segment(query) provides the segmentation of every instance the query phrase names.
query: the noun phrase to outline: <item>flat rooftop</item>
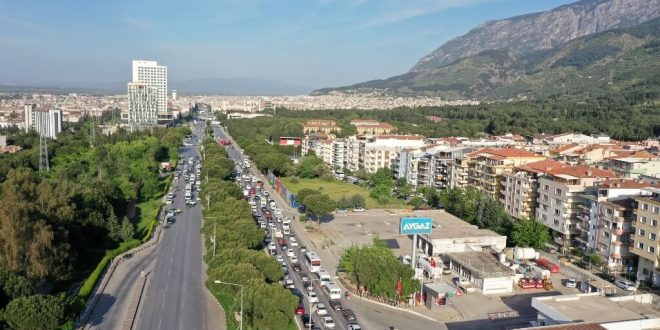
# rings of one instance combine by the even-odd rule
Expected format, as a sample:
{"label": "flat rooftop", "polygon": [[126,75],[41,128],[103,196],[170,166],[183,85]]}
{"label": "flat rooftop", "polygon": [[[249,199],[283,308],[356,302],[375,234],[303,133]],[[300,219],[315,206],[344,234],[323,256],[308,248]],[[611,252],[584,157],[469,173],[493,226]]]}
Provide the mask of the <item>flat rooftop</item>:
{"label": "flat rooftop", "polygon": [[434,239],[449,239],[473,237],[498,237],[502,236],[493,231],[486,229],[479,229],[476,225],[472,225],[464,221],[459,218],[444,211],[434,213],[432,217],[433,221],[433,232],[429,234],[420,235],[427,238],[427,240]]}
{"label": "flat rooftop", "polygon": [[514,276],[514,271],[503,265],[502,265],[494,254],[490,252],[463,252],[459,253],[451,253],[447,254],[450,260],[461,265],[472,273],[480,276],[483,278],[487,278],[509,276]]}
{"label": "flat rooftop", "polygon": [[[654,309],[652,304],[645,304],[637,302],[633,299],[622,301],[616,301],[599,295],[589,294],[577,294],[573,295],[566,295],[546,297],[537,297],[532,299],[532,306],[538,310],[536,303],[544,304],[549,308],[562,315],[576,322],[592,322],[603,323],[652,318],[660,318],[660,313]],[[635,298],[631,296],[627,298]]]}

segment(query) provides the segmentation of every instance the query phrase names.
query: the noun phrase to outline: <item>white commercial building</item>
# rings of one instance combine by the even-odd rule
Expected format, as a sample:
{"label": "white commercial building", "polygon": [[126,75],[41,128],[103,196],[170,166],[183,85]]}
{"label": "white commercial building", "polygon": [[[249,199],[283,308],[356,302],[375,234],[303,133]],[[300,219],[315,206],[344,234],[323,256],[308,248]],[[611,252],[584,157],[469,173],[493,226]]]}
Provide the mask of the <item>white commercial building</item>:
{"label": "white commercial building", "polygon": [[58,109],[37,109],[36,104],[29,104],[24,106],[24,125],[26,132],[33,129],[41,136],[49,138],[56,139],[58,134],[62,129],[62,112]]}
{"label": "white commercial building", "polygon": [[381,168],[391,168],[392,161],[396,158],[398,152],[406,148],[420,148],[425,144],[425,140],[423,136],[401,135],[382,135],[373,137],[367,140],[364,145],[364,154],[362,166],[365,168],[368,173],[374,173]]}
{"label": "white commercial building", "polygon": [[167,77],[167,67],[160,65],[155,61],[133,60],[132,63],[132,83],[144,83],[155,89],[157,104],[157,114],[163,114],[167,113],[167,94],[168,88]]}
{"label": "white commercial building", "polygon": [[131,127],[153,126],[157,124],[158,114],[158,102],[156,89],[144,83],[128,83],[128,98],[129,102],[128,107],[128,122]]}

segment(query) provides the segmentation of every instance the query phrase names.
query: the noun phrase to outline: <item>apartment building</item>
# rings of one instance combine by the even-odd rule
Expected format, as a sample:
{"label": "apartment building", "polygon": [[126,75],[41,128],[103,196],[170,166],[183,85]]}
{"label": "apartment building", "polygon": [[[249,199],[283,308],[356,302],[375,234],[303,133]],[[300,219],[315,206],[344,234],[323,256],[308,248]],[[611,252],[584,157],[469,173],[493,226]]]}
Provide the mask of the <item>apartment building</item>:
{"label": "apartment building", "polygon": [[650,183],[631,180],[614,179],[601,182],[597,182],[594,186],[586,188],[584,196],[585,200],[578,215],[578,222],[577,227],[580,232],[576,237],[577,244],[581,244],[582,249],[598,253],[610,272],[615,273],[625,272],[636,264],[637,256],[630,251],[631,236],[634,231],[633,225],[636,203],[634,198],[641,195],[649,195],[641,189],[650,186]]}
{"label": "apartment building", "polygon": [[572,165],[585,164],[591,165],[599,163],[617,154],[617,152],[624,151],[623,147],[615,144],[591,144],[587,145],[571,144],[563,145],[549,151],[552,158]]}
{"label": "apartment building", "polygon": [[346,168],[352,171],[356,171],[363,167],[364,161],[364,157],[365,145],[367,141],[367,137],[362,135],[353,135],[345,138],[345,153],[346,151],[345,160]]}
{"label": "apartment building", "polygon": [[415,186],[417,186],[419,166],[420,159],[424,157],[427,153],[424,150],[416,148],[406,148],[396,153],[395,157],[392,160],[391,169],[395,179],[405,179],[408,184]]}
{"label": "apartment building", "polygon": [[129,126],[137,128],[148,126],[158,125],[158,98],[157,89],[145,83],[137,82],[138,83],[132,82],[128,84],[128,117],[127,117]]}
{"label": "apartment building", "polygon": [[453,177],[452,172],[454,160],[458,158],[463,158],[464,155],[475,150],[473,148],[453,147],[448,147],[448,148],[437,150],[432,156],[431,163],[432,161],[432,185],[437,189],[447,189],[453,187],[452,179]]}
{"label": "apartment building", "polygon": [[318,144],[324,141],[334,137],[322,132],[317,132],[319,133],[314,133],[304,136],[302,140],[302,145],[301,149],[303,156],[311,151],[317,152],[315,150]]}
{"label": "apartment building", "polygon": [[468,164],[468,185],[488,195],[492,198],[499,201],[502,197],[502,181],[504,173],[511,172],[514,167],[528,163],[542,160],[546,158],[522,149],[510,148],[484,148],[468,154],[469,161]]}
{"label": "apartment building", "polygon": [[310,133],[317,132],[332,133],[337,132],[341,132],[341,127],[337,126],[334,120],[315,119],[313,120],[308,120],[303,126],[303,131],[305,134]]}
{"label": "apartment building", "polygon": [[539,176],[563,166],[563,164],[553,160],[547,159],[545,160],[537,161],[514,167],[511,172],[504,172],[502,175],[502,196],[500,200],[503,205],[506,212],[512,216],[519,219],[529,219],[535,216],[537,206],[538,192],[538,184]]}
{"label": "apartment building", "polygon": [[330,164],[333,170],[338,171],[343,170],[346,166],[346,156],[347,152],[346,148],[347,144],[345,139],[335,139],[332,143],[332,160]]}
{"label": "apartment building", "polygon": [[559,145],[572,143],[579,144],[610,143],[610,137],[605,135],[593,135],[591,136],[583,134],[577,133],[564,133],[555,135],[539,134],[534,135],[532,142],[536,144],[540,144]]}
{"label": "apartment building", "polygon": [[33,130],[43,137],[57,139],[57,135],[62,131],[62,114],[61,110],[53,108],[45,109],[47,108],[38,108],[36,104],[28,104],[24,106],[24,127],[26,132]]}
{"label": "apartment building", "polygon": [[403,135],[382,135],[380,136],[369,137],[364,144],[364,150],[362,166],[369,173],[374,173],[381,167],[391,168],[392,162],[400,151],[407,148],[420,148],[425,145],[425,140],[423,136]]}
{"label": "apartment building", "polygon": [[643,188],[643,191],[649,194],[645,196],[634,197],[638,207],[635,209],[634,232],[631,237],[631,252],[639,257],[637,276],[638,281],[645,281],[654,286],[660,286],[660,255],[658,243],[658,238],[660,235],[660,188],[654,187]]}
{"label": "apartment building", "polygon": [[660,175],[660,156],[655,155],[645,151],[634,151],[632,152],[622,152],[604,162],[604,166],[612,170],[619,176],[623,178],[631,178],[636,179],[642,176],[656,176]]}
{"label": "apartment building", "polygon": [[554,242],[565,248],[573,245],[573,239],[580,233],[577,224],[582,221],[578,219],[579,205],[584,203],[584,193],[587,188],[593,186],[595,182],[617,177],[613,172],[584,165],[575,166],[567,165],[547,172],[538,179],[538,195],[536,213],[536,220],[560,234]]}
{"label": "apartment building", "polygon": [[153,88],[157,102],[156,110],[158,115],[167,113],[167,101],[168,81],[167,68],[166,66],[158,65],[157,61],[132,60],[132,83],[143,83]]}

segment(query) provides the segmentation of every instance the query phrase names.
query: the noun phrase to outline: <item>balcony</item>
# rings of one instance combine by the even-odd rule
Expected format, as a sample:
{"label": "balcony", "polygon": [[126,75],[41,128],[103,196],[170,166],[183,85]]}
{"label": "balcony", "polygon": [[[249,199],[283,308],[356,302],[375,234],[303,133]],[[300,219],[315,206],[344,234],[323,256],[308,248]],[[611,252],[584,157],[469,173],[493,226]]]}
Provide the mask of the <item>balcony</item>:
{"label": "balcony", "polygon": [[584,244],[587,245],[589,244],[588,237],[580,235],[574,237],[575,240]]}
{"label": "balcony", "polygon": [[617,228],[613,229],[612,233],[615,235],[619,236],[624,234],[624,230],[620,228]]}

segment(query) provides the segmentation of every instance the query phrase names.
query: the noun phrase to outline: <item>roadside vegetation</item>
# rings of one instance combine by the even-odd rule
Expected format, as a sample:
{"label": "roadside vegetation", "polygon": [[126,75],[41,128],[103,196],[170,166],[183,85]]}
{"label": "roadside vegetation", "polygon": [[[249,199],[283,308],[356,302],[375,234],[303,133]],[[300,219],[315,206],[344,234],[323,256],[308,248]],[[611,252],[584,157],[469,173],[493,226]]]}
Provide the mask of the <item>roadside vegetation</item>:
{"label": "roadside vegetation", "polygon": [[180,140],[191,131],[186,128],[156,128],[150,131],[130,133],[121,129],[113,135],[90,135],[92,122],[84,119],[81,123],[66,126],[56,140],[49,140],[50,172],[38,172],[39,137],[35,134],[9,129],[3,131],[10,143],[19,145],[25,149],[15,154],[0,155],[0,289],[0,328],[21,329],[53,329],[60,326],[71,327],[73,318],[82,308],[108,262],[112,257],[138,245],[148,233],[145,224],[155,219],[154,212],[146,209],[135,212],[136,205],[157,205],[166,187],[165,179],[159,178],[159,162],[177,161]]}
{"label": "roadside vegetation", "polygon": [[206,285],[225,310],[228,329],[238,329],[238,323],[235,316],[240,314],[240,287],[215,283],[216,280],[244,285],[243,299],[244,325],[245,329],[288,329],[293,321],[294,312],[299,300],[288,290],[277,282],[284,276],[281,267],[275,259],[265,254],[262,247],[265,232],[257,226],[252,216],[250,205],[242,198],[242,193],[238,186],[232,181],[233,163],[229,158],[225,150],[209,137],[202,142],[204,157],[202,169],[202,190],[200,196],[202,201],[204,222],[202,230],[205,240],[205,261],[208,265]]}

